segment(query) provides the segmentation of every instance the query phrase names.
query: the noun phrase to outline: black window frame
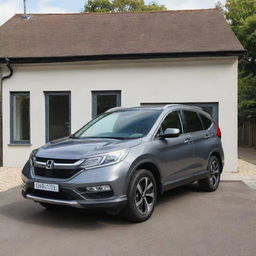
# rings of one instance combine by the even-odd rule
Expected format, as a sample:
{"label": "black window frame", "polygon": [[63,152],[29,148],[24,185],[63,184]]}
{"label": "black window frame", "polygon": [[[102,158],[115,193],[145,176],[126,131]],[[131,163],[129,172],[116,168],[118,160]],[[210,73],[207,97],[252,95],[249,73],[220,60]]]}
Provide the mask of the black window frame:
{"label": "black window frame", "polygon": [[162,124],[167,117],[169,115],[175,112],[178,112],[179,113],[179,117],[181,125],[182,131],[181,129],[180,134],[184,134],[185,132],[185,128],[184,130],[185,125],[183,119],[182,111],[180,109],[177,109],[173,110],[165,114],[165,116],[161,119],[160,123],[157,128],[155,134],[155,136],[153,137],[157,138],[159,134],[162,129]]}
{"label": "black window frame", "polygon": [[[184,125],[184,133],[186,134],[199,132],[204,131],[204,126],[200,117],[200,116],[197,111],[190,110],[186,110],[184,109],[180,112],[182,113],[182,117]],[[199,120],[202,127],[202,129],[201,130],[193,131],[187,131],[188,124],[187,123],[187,119],[185,117],[185,113],[183,112],[192,112],[196,114]]]}
{"label": "black window frame", "polygon": [[[203,130],[208,130],[212,125],[214,123],[213,119],[208,117],[204,114],[202,113],[198,113],[200,119],[203,127],[205,129]],[[211,122],[210,126],[206,127],[205,128],[205,123],[203,119],[201,118],[203,117],[209,120],[210,122],[211,120]]]}
{"label": "black window frame", "polygon": [[116,95],[117,99],[117,103],[116,107],[120,107],[121,105],[121,90],[107,90],[97,91],[93,90],[92,92],[91,90],[92,98],[92,118],[94,118],[100,114],[97,114],[97,96],[102,95]]}
{"label": "black window frame", "polygon": [[[31,118],[30,101],[30,91],[10,91],[10,145],[31,145]],[[29,139],[27,140],[15,140],[15,135],[14,137],[15,130],[14,126],[15,122],[15,115],[14,117],[15,111],[15,105],[14,107],[15,101],[15,97],[20,95],[24,95],[29,96]]]}
{"label": "black window frame", "polygon": [[219,102],[163,102],[153,103],[147,102],[143,102],[139,104],[142,106],[164,106],[170,104],[180,104],[184,105],[193,106],[199,107],[203,109],[203,111],[206,111],[202,108],[212,108],[212,113],[211,117],[217,125],[219,122]]}

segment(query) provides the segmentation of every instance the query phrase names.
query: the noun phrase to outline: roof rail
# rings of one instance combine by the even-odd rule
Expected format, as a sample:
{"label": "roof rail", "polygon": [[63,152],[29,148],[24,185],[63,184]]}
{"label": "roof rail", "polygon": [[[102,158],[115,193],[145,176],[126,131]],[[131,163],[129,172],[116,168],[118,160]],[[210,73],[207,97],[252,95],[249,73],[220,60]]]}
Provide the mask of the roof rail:
{"label": "roof rail", "polygon": [[175,106],[183,105],[181,104],[175,103],[177,104],[173,103],[175,104],[167,104],[162,108],[164,109]]}
{"label": "roof rail", "polygon": [[110,109],[109,108],[106,112],[105,110],[106,113],[111,112],[118,110],[127,109],[124,107],[115,107]]}

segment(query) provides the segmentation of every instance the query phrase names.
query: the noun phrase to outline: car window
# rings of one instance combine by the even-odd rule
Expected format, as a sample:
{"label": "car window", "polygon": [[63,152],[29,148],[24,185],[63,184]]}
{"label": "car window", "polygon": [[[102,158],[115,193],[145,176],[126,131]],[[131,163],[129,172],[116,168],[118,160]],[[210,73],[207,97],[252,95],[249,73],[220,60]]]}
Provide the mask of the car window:
{"label": "car window", "polygon": [[211,125],[212,124],[212,120],[205,116],[206,115],[200,114],[201,119],[203,123],[204,129],[208,129]]}
{"label": "car window", "polygon": [[198,131],[203,130],[203,127],[200,119],[199,118],[198,114],[196,112],[188,111],[183,111],[186,122],[186,132],[194,132]]}
{"label": "car window", "polygon": [[94,137],[99,138],[113,138],[128,139],[139,138],[147,135],[150,130],[159,116],[161,112],[160,110],[154,110],[133,109],[129,110],[120,111],[112,112],[106,112],[94,119],[82,128],[76,133],[71,137],[78,138]]}
{"label": "car window", "polygon": [[168,128],[178,128],[182,134],[183,130],[182,128],[181,121],[180,113],[179,111],[175,111],[167,115],[163,122],[162,121],[161,128],[163,132]]}

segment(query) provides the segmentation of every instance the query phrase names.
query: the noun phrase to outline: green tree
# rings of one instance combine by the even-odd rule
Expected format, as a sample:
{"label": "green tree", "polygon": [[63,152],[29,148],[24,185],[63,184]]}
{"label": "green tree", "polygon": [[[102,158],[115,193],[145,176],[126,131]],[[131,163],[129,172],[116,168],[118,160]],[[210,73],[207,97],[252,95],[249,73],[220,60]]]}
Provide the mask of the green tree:
{"label": "green tree", "polygon": [[239,68],[238,99],[239,121],[241,123],[248,119],[252,118],[256,118],[256,0],[227,0],[226,4],[222,6],[221,2],[216,3],[216,7],[221,9],[224,13],[224,14],[232,29],[244,47],[248,51],[243,56],[239,58]]}
{"label": "green tree", "polygon": [[144,0],[87,0],[84,6],[83,12],[123,12],[144,11],[151,11],[166,10],[166,7],[162,5],[159,5],[153,2],[148,4],[145,4]]}

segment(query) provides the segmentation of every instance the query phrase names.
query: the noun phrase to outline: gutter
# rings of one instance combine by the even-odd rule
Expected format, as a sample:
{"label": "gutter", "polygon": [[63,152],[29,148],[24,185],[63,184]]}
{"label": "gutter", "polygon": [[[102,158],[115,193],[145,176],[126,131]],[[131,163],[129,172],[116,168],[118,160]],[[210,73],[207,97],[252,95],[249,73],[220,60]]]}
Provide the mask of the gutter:
{"label": "gutter", "polygon": [[[120,60],[143,59],[172,58],[201,57],[211,57],[234,56],[240,56],[245,54],[246,50],[237,50],[235,51],[229,50],[225,51],[212,51],[190,52],[184,52],[162,53],[143,53],[121,54],[109,54],[97,55],[75,56],[58,56],[46,57],[48,56],[42,57],[14,57],[11,59],[12,63],[18,64],[31,63],[43,63],[66,62],[88,61],[111,60]],[[6,58],[0,58],[0,63],[6,62]]]}
{"label": "gutter", "polygon": [[[1,77],[1,82],[5,81],[3,80],[10,78],[13,74],[13,68],[11,67],[10,60],[6,57],[5,59],[7,68],[9,69],[9,74],[5,76]],[[1,93],[2,91],[2,83],[1,84]]]}
{"label": "gutter", "polygon": [[3,81],[6,79],[10,78],[13,74],[13,70],[10,63],[10,61],[6,56],[5,61],[6,65],[9,71],[9,74],[2,77],[1,75],[0,88],[0,166],[3,166],[3,135],[2,131],[3,126],[2,117],[2,103],[3,93],[2,95],[3,87]]}

